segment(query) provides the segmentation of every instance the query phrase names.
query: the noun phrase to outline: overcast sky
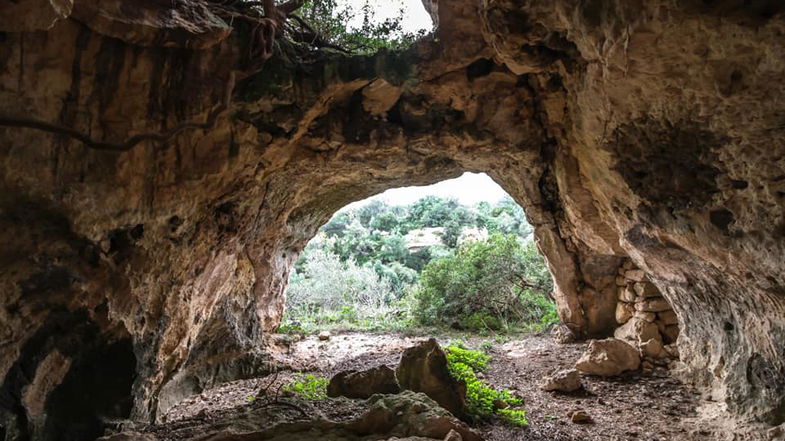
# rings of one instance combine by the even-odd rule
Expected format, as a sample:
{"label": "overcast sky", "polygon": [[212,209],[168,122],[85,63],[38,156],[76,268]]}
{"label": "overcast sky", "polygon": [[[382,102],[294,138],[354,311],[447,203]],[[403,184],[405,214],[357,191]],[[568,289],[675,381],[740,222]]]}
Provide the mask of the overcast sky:
{"label": "overcast sky", "polygon": [[431,195],[457,199],[465,205],[472,205],[478,202],[485,201],[492,203],[498,201],[507,194],[503,189],[484,173],[472,173],[466,172],[459,178],[443,181],[429,186],[396,188],[364,200],[353,203],[348,207],[355,208],[363,205],[373,200],[380,200],[392,205],[408,205],[425,196]]}
{"label": "overcast sky", "polygon": [[[415,32],[422,29],[430,30],[432,27],[432,22],[428,13],[426,12],[421,0],[367,0],[375,12],[377,21],[382,23],[385,19],[395,17],[400,9],[403,8],[405,12],[402,24],[405,32]],[[362,10],[365,0],[338,0],[339,6],[345,5],[349,5],[353,10],[358,12]],[[355,21],[349,23],[349,27],[356,26],[362,25],[362,15],[358,14]]]}

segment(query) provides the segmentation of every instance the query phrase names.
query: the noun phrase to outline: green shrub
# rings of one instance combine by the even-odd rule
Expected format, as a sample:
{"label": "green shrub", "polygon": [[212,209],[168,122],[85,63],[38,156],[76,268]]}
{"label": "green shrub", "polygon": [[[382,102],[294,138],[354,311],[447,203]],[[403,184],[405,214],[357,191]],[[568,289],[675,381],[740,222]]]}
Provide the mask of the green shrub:
{"label": "green shrub", "polygon": [[289,383],[282,388],[284,390],[307,399],[314,400],[324,399],[327,398],[327,387],[329,383],[328,379],[322,377],[318,377],[311,374],[305,374],[303,375],[299,375]]}
{"label": "green shrub", "polygon": [[483,352],[469,349],[464,347],[460,344],[453,344],[445,348],[450,374],[456,379],[462,381],[466,384],[466,390],[467,406],[470,414],[479,418],[495,415],[512,424],[519,426],[524,426],[528,425],[525,415],[525,409],[512,409],[523,405],[523,401],[512,396],[508,389],[497,390],[489,386],[477,376],[477,372],[483,372],[492,358]]}
{"label": "green shrub", "polygon": [[549,295],[554,287],[543,259],[532,242],[523,243],[514,235],[493,234],[484,241],[473,242],[461,247],[454,255],[431,261],[423,269],[416,295],[418,302],[416,317],[420,323],[428,325],[440,324],[447,325],[457,324],[464,328],[475,331],[504,329],[512,324],[539,324],[544,320],[549,321],[555,317],[555,306]]}

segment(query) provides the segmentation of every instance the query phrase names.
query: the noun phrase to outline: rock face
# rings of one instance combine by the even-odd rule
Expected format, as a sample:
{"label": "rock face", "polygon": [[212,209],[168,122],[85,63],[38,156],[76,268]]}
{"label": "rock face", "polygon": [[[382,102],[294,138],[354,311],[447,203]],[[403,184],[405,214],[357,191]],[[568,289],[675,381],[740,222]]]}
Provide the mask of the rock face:
{"label": "rock face", "polygon": [[400,392],[401,390],[396,377],[395,371],[386,365],[383,365],[363,371],[346,371],[336,374],[330,381],[327,388],[327,395],[331,397],[343,396],[349,398],[355,398],[366,399],[375,394],[395,394]]}
{"label": "rock face", "polygon": [[402,389],[417,392],[422,392],[457,417],[463,417],[465,413],[466,385],[453,379],[449,372],[445,354],[434,338],[426,341],[405,350],[395,373],[399,384]]}
{"label": "rock face", "polygon": [[[486,171],[523,206],[553,275],[560,318],[577,337],[608,335],[616,326],[618,277],[652,284],[673,310],[652,302],[633,318],[656,324],[664,343],[677,338],[686,379],[739,416],[779,425],[785,418],[785,164],[783,11],[781,2],[670,0],[611,2],[560,0],[427,2],[441,29],[408,51],[357,58],[329,52],[306,54],[280,40],[273,58],[254,57],[255,32],[241,20],[231,20],[203,1],[143,2],[130,10],[116,1],[21,0],[4,4],[0,14],[0,392],[0,418],[8,439],[29,431],[42,439],[61,430],[75,437],[101,430],[98,422],[119,413],[145,423],[181,398],[220,381],[256,375],[267,368],[263,339],[280,321],[288,270],[309,238],[340,206],[392,187],[431,183],[471,171]],[[62,409],[86,391],[107,391],[103,399],[71,408],[78,416],[37,410]],[[634,262],[629,275],[619,276],[618,267]]]}
{"label": "rock face", "polygon": [[602,376],[615,376],[624,372],[638,369],[641,363],[641,359],[638,352],[635,348],[621,340],[611,338],[603,340],[594,340],[590,341],[588,348],[581,358],[576,364],[576,369],[581,372],[588,374]]}

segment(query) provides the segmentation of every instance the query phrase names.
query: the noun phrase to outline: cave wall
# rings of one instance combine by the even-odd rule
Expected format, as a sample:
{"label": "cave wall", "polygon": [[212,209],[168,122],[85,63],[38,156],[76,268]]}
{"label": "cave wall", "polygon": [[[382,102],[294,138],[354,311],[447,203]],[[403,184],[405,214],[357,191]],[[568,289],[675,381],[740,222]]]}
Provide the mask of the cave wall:
{"label": "cave wall", "polygon": [[[91,148],[68,134],[0,125],[0,287],[0,372],[4,426],[46,440],[44,425],[58,424],[58,414],[39,411],[69,388],[66,379],[94,353],[78,345],[86,325],[101,348],[128,342],[133,351],[133,405],[114,416],[150,422],[181,398],[218,382],[260,374],[271,368],[263,343],[280,319],[289,267],[317,228],[343,205],[393,187],[431,183],[470,171],[486,171],[523,206],[554,277],[560,317],[577,336],[605,335],[615,327],[616,271],[627,256],[646,272],[675,309],[683,328],[679,343],[686,378],[737,415],[776,423],[785,420],[785,292],[783,283],[785,171],[783,139],[783,18],[776,3],[661,1],[459,1],[438,5],[439,32],[405,52],[351,57],[328,51],[309,53],[281,41],[260,72],[247,75],[249,27],[238,21],[231,27],[203,3],[193,0],[148,2],[131,12],[114,0],[57,1],[27,0],[11,5],[19,19],[0,26],[0,122],[22,117],[57,123],[97,139],[118,143],[140,133],[163,133],[187,121],[205,124],[120,151]],[[58,367],[44,386],[35,382],[35,371]],[[206,125],[229,91],[230,107]],[[52,327],[71,320],[84,325]]]}

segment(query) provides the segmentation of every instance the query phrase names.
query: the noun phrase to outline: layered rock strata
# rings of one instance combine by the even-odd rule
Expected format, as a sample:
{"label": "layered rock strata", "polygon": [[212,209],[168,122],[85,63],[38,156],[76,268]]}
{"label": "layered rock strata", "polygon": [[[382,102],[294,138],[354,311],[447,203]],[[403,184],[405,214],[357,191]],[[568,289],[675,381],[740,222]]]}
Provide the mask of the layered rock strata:
{"label": "layered rock strata", "polygon": [[[438,33],[405,52],[353,57],[331,52],[310,52],[281,40],[262,67],[253,56],[258,37],[253,21],[225,19],[205,1],[142,2],[132,11],[111,0],[21,1],[2,5],[0,27],[0,415],[7,439],[49,439],[63,431],[86,440],[108,417],[150,421],[182,397],[225,380],[255,375],[268,369],[263,340],[279,323],[289,268],[315,230],[343,205],[393,187],[431,183],[470,171],[486,171],[524,207],[554,278],[560,317],[577,336],[608,335],[616,328],[617,270],[629,258],[673,309],[679,324],[678,347],[688,380],[737,416],[779,424],[785,420],[785,164],[783,112],[785,65],[785,20],[780,2],[631,1],[459,0],[428,6],[440,23]],[[101,399],[68,408],[81,393],[106,390]]]}

